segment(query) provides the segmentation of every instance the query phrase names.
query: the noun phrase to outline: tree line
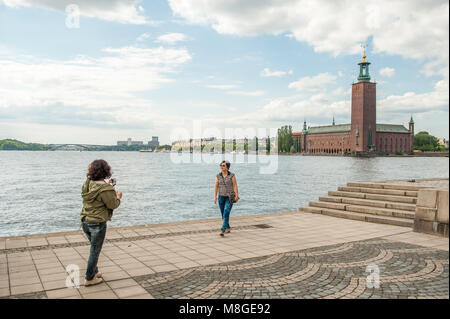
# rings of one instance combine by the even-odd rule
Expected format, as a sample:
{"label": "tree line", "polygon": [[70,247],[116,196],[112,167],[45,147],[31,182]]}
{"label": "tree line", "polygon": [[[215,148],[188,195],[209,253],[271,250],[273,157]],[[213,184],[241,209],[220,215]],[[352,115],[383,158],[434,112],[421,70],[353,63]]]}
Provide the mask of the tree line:
{"label": "tree line", "polygon": [[448,151],[448,147],[439,144],[439,139],[425,131],[422,131],[414,135],[414,148],[415,150],[419,150],[423,152],[430,151]]}

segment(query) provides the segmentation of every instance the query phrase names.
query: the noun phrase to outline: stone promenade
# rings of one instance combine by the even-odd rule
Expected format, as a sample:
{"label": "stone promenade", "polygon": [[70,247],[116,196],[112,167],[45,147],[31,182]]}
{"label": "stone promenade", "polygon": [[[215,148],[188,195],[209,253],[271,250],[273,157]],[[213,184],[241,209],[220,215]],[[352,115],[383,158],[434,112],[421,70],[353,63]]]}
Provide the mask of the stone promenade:
{"label": "stone promenade", "polygon": [[[0,298],[449,298],[449,244],[448,239],[413,232],[410,228],[372,223],[297,212],[287,212],[275,214],[231,218],[232,232],[223,238],[218,235],[219,219],[108,229],[106,242],[100,258],[99,267],[106,281],[98,286],[83,287],[83,277],[89,249],[88,243],[81,232],[60,233],[22,237],[0,238]],[[77,283],[76,276],[68,276],[67,265],[79,265],[81,286],[77,288],[66,288],[66,284]],[[373,279],[379,278],[379,284],[368,288],[367,279],[370,273]]]}

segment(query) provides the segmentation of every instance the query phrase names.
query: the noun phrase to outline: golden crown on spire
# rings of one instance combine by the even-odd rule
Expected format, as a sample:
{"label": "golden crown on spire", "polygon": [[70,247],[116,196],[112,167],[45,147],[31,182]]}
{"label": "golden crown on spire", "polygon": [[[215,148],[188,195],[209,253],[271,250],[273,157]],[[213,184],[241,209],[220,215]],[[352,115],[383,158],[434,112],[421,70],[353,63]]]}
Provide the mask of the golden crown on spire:
{"label": "golden crown on spire", "polygon": [[361,44],[361,48],[363,48],[363,56],[362,54],[363,61],[361,62],[367,62],[366,59],[367,56],[366,55],[365,50],[368,46],[367,42],[366,44],[362,45],[364,44]]}

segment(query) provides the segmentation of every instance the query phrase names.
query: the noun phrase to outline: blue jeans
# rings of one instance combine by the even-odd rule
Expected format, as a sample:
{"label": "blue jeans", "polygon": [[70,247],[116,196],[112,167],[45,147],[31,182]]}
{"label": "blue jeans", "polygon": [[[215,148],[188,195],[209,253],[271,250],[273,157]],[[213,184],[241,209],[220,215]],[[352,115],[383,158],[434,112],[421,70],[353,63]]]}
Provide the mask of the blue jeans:
{"label": "blue jeans", "polygon": [[218,201],[220,209],[222,216],[223,224],[221,230],[224,233],[226,229],[230,229],[229,220],[230,213],[232,208],[232,204],[230,201],[228,196],[222,196],[218,195]]}
{"label": "blue jeans", "polygon": [[98,273],[98,269],[97,265],[99,257],[105,237],[107,225],[105,221],[100,223],[83,223],[82,226],[83,230],[91,244],[90,251],[85,278],[86,280],[90,280],[94,279],[94,276]]}

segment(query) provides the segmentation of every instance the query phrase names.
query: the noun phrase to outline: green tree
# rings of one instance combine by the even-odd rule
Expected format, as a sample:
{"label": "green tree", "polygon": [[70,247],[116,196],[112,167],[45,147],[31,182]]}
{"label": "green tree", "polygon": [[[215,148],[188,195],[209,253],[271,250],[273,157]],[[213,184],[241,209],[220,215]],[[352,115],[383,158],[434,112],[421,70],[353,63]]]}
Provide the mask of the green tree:
{"label": "green tree", "polygon": [[51,148],[50,146],[45,144],[31,143],[26,143],[13,139],[3,139],[5,140],[0,140],[0,150],[31,150],[35,151],[42,150],[50,150]]}
{"label": "green tree", "polygon": [[170,146],[172,145],[170,145],[164,144],[166,145],[161,145],[157,147],[157,150],[166,150],[170,151],[172,147]]}
{"label": "green tree", "polygon": [[414,149],[420,150],[423,151],[435,151],[440,149],[439,147],[438,138],[429,134],[429,133],[425,131],[422,131],[414,135]]}
{"label": "green tree", "polygon": [[287,125],[278,129],[278,151],[281,152],[290,152],[292,147],[294,143],[292,135],[292,126],[288,125]]}

